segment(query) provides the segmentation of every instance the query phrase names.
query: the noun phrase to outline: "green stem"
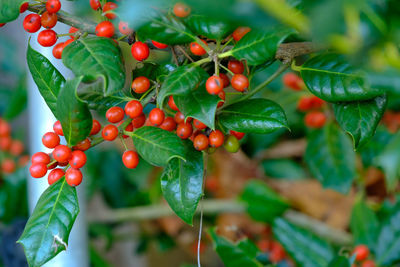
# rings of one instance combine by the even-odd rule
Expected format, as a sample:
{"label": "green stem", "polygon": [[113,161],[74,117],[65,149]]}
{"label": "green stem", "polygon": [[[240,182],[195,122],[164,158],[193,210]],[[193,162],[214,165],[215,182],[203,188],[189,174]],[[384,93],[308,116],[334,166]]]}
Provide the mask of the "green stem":
{"label": "green stem", "polygon": [[229,51],[222,53],[218,55],[219,58],[223,58],[228,57],[233,55],[233,51],[232,53],[233,50],[229,50]]}
{"label": "green stem", "polygon": [[212,61],[211,58],[207,57],[208,58],[204,58],[193,63],[195,66],[200,66],[202,64],[207,63]]}
{"label": "green stem", "polygon": [[224,65],[220,63],[219,66],[220,64],[220,68],[221,67],[233,76],[234,74],[232,71],[227,68],[228,67],[222,66]]}

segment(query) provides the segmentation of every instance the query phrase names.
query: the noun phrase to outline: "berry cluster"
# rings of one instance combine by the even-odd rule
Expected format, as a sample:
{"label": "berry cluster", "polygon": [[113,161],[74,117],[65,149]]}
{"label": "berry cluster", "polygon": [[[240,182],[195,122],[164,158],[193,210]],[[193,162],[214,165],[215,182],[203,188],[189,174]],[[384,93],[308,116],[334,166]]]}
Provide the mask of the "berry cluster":
{"label": "berry cluster", "polygon": [[[376,265],[374,261],[368,258],[370,254],[369,248],[365,245],[361,244],[362,245],[357,245],[354,249],[352,254],[354,255],[355,253],[355,259],[357,263],[357,264],[353,264],[352,267],[360,266],[361,267],[375,267]],[[362,264],[360,265],[356,265],[358,264]]]}
{"label": "berry cluster", "polygon": [[289,260],[289,259],[282,245],[278,242],[274,240],[266,238],[261,238],[257,243],[258,248],[262,251],[262,252],[267,253],[269,261],[274,264],[277,264],[284,260]]}

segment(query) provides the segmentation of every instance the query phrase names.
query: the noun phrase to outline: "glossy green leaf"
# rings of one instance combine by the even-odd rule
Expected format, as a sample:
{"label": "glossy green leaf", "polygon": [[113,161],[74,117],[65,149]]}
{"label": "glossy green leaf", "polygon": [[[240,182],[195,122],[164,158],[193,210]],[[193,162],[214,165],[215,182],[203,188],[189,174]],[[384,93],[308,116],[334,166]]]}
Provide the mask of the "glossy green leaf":
{"label": "glossy green leaf", "polygon": [[253,29],[242,38],[234,47],[232,51],[232,55],[239,60],[244,59],[246,60],[248,65],[259,65],[275,59],[275,55],[279,45],[293,32],[292,30],[271,28],[272,29],[264,30],[266,29],[261,30]]}
{"label": "glossy green leaf", "polygon": [[257,98],[259,99],[250,99],[239,102],[222,109],[218,117],[220,123],[228,129],[246,133],[269,133],[284,127],[288,129],[288,123],[284,111],[279,105],[272,101],[265,99]]}
{"label": "glossy green leaf", "polygon": [[373,166],[377,157],[380,155],[385,148],[388,143],[392,140],[393,136],[393,134],[389,132],[385,126],[381,125],[379,126],[378,126],[375,134],[372,138],[370,142],[369,142],[359,150],[362,160],[364,166],[366,167]]}
{"label": "glossy green leaf", "polygon": [[221,236],[217,235],[215,228],[212,228],[208,231],[214,244],[213,245],[214,249],[217,253],[223,262],[226,267],[244,267],[242,266],[251,267],[260,267],[263,265],[255,259],[258,252],[257,247],[247,239],[244,239],[236,243],[233,243]]}
{"label": "glossy green leaf", "polygon": [[67,46],[63,51],[62,58],[64,65],[72,70],[76,76],[85,76],[85,81],[93,81],[100,77],[105,80],[103,91],[103,95],[104,97],[112,95],[121,90],[125,83],[125,70],[121,52],[118,46],[110,38],[96,37],[89,37],[85,38],[80,38]]}
{"label": "glossy green leaf", "polygon": [[82,80],[82,76],[71,80],[68,80],[60,91],[57,103],[56,116],[61,123],[64,135],[66,140],[69,145],[75,145],[86,138],[89,134],[91,130],[92,126],[92,117],[89,109],[87,104],[81,101],[76,95],[76,91]]}
{"label": "glossy green leaf", "polygon": [[248,183],[245,188],[241,195],[241,200],[245,202],[247,206],[247,211],[252,218],[257,221],[264,222],[270,222],[278,216],[282,215],[289,207],[289,204],[278,194],[271,189],[264,183],[260,181],[254,180]]}
{"label": "glossy green leaf", "polygon": [[186,152],[185,155],[186,161],[179,158],[175,158],[170,160],[161,177],[161,187],[164,197],[173,211],[184,221],[190,225],[192,225],[195,212],[198,204],[203,192],[202,188],[203,182],[203,173],[204,167],[203,160],[203,156],[201,152],[195,150],[191,142],[184,142]]}
{"label": "glossy green leaf", "polygon": [[301,75],[308,89],[314,94],[320,98],[328,102],[351,101],[359,101],[368,100],[383,94],[385,90],[381,89],[371,88],[362,72],[350,65],[343,55],[328,53],[330,54],[320,54],[306,61],[300,68]]}
{"label": "glossy green leaf", "polygon": [[41,266],[62,251],[67,249],[69,235],[75,220],[79,212],[79,207],[78,200],[75,188],[68,185],[63,177],[58,182],[47,188],[38,201],[34,210],[26,225],[23,233],[18,242],[23,245],[29,266],[36,267]]}
{"label": "glossy green leaf", "polygon": [[156,127],[149,126],[145,126],[140,128],[133,132],[133,142],[136,148],[138,153],[148,162],[153,165],[158,166],[166,166],[171,159],[176,158],[180,159],[185,160],[186,155],[184,146],[182,141],[176,134]]}
{"label": "glossy green leaf", "polygon": [[335,116],[342,129],[351,135],[353,139],[353,144],[356,149],[370,141],[373,136],[386,108],[387,99],[386,94],[367,101],[357,102],[348,102],[333,104]]}
{"label": "glossy green leaf", "polygon": [[27,0],[0,0],[0,23],[4,23],[12,21],[18,18],[18,17],[20,13],[20,6]]}
{"label": "glossy green leaf", "polygon": [[342,193],[347,193],[351,186],[353,180],[356,174],[355,165],[355,153],[352,148],[351,140],[334,124],[328,124],[323,129],[314,131],[307,138],[308,142],[305,155],[305,159],[312,175],[320,181],[325,188],[330,188]]}
{"label": "glossy green leaf", "polygon": [[180,111],[184,114],[186,118],[189,117],[200,120],[202,122],[212,129],[215,129],[215,115],[217,106],[221,99],[217,96],[209,94],[206,90],[204,84],[198,88],[190,92],[184,96],[174,96],[174,100],[176,104]]}
{"label": "glossy green leaf", "polygon": [[188,17],[185,21],[186,25],[197,35],[205,36],[210,39],[214,39],[219,40],[223,39],[233,32],[236,26],[233,22],[222,21],[221,19],[217,19],[202,15],[195,14]]}
{"label": "glossy green leaf", "polygon": [[38,52],[36,51],[28,43],[27,58],[27,63],[33,79],[38,87],[40,93],[48,106],[53,113],[56,114],[56,110],[58,95],[61,88],[65,83],[65,79],[62,75],[51,63],[48,59]]}
{"label": "glossy green leaf", "polygon": [[368,207],[363,199],[360,199],[354,204],[351,216],[350,224],[350,228],[354,238],[354,242],[357,244],[365,244],[370,248],[374,248],[377,238],[379,227],[378,219],[373,211]]}
{"label": "glossy green leaf", "polygon": [[329,262],[334,258],[334,251],[330,245],[324,240],[312,233],[294,225],[281,218],[276,218],[273,224],[273,231],[274,235],[291,257],[296,262],[298,267],[315,267],[328,266]]}
{"label": "glossy green leaf", "polygon": [[136,67],[133,72],[133,79],[140,76],[144,76],[151,80],[162,82],[163,82],[170,72],[174,71],[177,67],[173,64],[158,64],[151,62],[143,62],[137,64]]}
{"label": "glossy green leaf", "polygon": [[347,258],[343,256],[338,256],[332,260],[329,264],[328,267],[350,267],[351,265],[350,260]]}
{"label": "glossy green leaf", "polygon": [[185,65],[178,68],[169,74],[166,78],[160,89],[157,99],[158,103],[161,107],[166,97],[170,95],[186,95],[194,89],[199,86],[202,81],[208,77],[208,74],[201,68],[197,66],[191,65]]}

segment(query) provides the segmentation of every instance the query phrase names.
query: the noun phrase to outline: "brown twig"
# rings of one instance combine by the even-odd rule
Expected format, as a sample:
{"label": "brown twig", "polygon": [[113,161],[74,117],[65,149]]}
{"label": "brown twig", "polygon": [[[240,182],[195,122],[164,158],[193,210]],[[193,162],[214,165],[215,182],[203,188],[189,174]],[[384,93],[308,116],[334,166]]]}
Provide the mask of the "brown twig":
{"label": "brown twig", "polygon": [[294,58],[299,56],[309,54],[318,51],[322,49],[322,47],[318,47],[315,43],[311,42],[294,42],[290,43],[284,43],[280,45],[276,53],[276,54],[275,58],[282,61],[285,64],[289,64]]}

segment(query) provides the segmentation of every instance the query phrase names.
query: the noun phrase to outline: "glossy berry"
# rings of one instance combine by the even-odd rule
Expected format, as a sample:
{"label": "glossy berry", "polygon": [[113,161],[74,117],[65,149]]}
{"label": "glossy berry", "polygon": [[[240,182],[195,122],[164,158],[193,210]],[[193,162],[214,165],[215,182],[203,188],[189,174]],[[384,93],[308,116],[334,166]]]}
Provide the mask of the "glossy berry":
{"label": "glossy berry", "polygon": [[93,119],[92,124],[92,128],[90,134],[91,135],[95,135],[100,132],[101,128],[101,125],[99,121],[95,119]]}
{"label": "glossy berry", "polygon": [[195,149],[201,151],[207,149],[209,144],[209,141],[207,136],[203,134],[199,134],[194,138],[193,143]]}
{"label": "glossy berry", "polygon": [[368,258],[369,254],[369,249],[366,245],[360,244],[362,245],[357,245],[354,249],[352,253],[352,254],[356,254],[356,261],[362,261]]}
{"label": "glossy berry", "polygon": [[69,161],[69,163],[72,168],[79,169],[83,167],[86,164],[87,158],[84,152],[80,151],[81,150],[77,150],[72,152],[72,155]]}
{"label": "glossy berry", "polygon": [[60,136],[64,136],[62,128],[60,121],[56,121],[53,125],[53,129],[56,134]]}
{"label": "glossy berry", "polygon": [[163,122],[159,127],[162,129],[169,131],[172,131],[176,129],[176,125],[177,125],[174,119],[175,118],[170,117],[166,117]]}
{"label": "glossy berry", "polygon": [[38,35],[38,43],[44,47],[48,47],[52,46],[56,43],[57,39],[57,35],[56,34],[53,30],[49,29],[48,29],[41,31]]}
{"label": "glossy berry", "polygon": [[[190,43],[190,51],[195,55],[201,56],[205,54],[206,52],[206,50],[199,44],[195,42],[191,42],[193,43]],[[207,44],[204,40],[201,40],[206,46]]]}
{"label": "glossy berry", "polygon": [[197,129],[201,130],[206,128],[207,126],[203,123],[200,121],[196,119],[193,120],[193,124]]}
{"label": "glossy berry", "polygon": [[251,31],[251,28],[247,27],[238,27],[232,34],[232,36],[235,41],[239,41],[241,38],[249,32]]}
{"label": "glossy berry", "polygon": [[116,139],[117,137],[119,132],[117,127],[114,125],[109,124],[104,127],[102,131],[102,136],[105,140],[110,141],[112,141]]}
{"label": "glossy berry", "polygon": [[64,49],[66,47],[71,43],[75,41],[74,39],[70,39],[64,42]]}
{"label": "glossy berry", "polygon": [[13,141],[12,141],[10,146],[9,151],[11,155],[18,156],[22,154],[25,148],[24,149],[24,145],[21,141],[15,140]]}
{"label": "glossy berry", "polygon": [[47,11],[41,15],[41,25],[44,27],[49,29],[52,28],[57,24],[58,18],[56,13],[50,13]]}
{"label": "glossy berry", "polygon": [[108,2],[104,4],[103,9],[103,14],[109,19],[114,19],[116,18],[116,14],[115,14],[111,11],[115,9],[119,6],[115,3],[111,2]]}
{"label": "glossy berry", "polygon": [[223,101],[219,101],[217,106],[218,108],[222,106],[223,106],[223,105],[225,102],[226,95],[225,91],[220,91],[222,92],[218,93],[218,97]]}
{"label": "glossy berry", "polygon": [[64,145],[59,145],[54,148],[53,153],[52,153],[55,160],[60,163],[68,162],[71,157],[72,153],[70,148]]}
{"label": "glossy berry", "polygon": [[313,111],[311,112],[307,113],[304,119],[305,123],[305,125],[311,128],[320,128],[324,126],[326,122],[327,119],[324,113],[319,111]]}
{"label": "glossy berry", "polygon": [[242,62],[237,60],[232,60],[228,62],[228,69],[234,73],[235,74],[242,74],[244,71],[244,66]]}
{"label": "glossy berry", "polygon": [[209,136],[209,143],[211,147],[217,147],[215,148],[222,146],[224,142],[224,134],[219,130],[214,130],[216,131],[212,131]]}
{"label": "glossy berry", "polygon": [[164,113],[161,109],[157,108],[155,108],[151,110],[149,114],[149,119],[151,123],[155,126],[160,126],[163,122],[165,118],[165,114]]}
{"label": "glossy berry", "polygon": [[229,86],[230,82],[229,77],[224,73],[220,73],[219,76],[222,80],[223,82],[223,87],[225,88]]}
{"label": "glossy berry", "polygon": [[95,33],[97,36],[110,38],[114,35],[115,31],[114,25],[109,21],[102,21],[97,25],[95,29]]}
{"label": "glossy berry", "polygon": [[60,179],[65,175],[65,172],[61,169],[58,168],[51,171],[48,176],[48,184],[51,185],[58,181]]}
{"label": "glossy berry", "polygon": [[281,261],[286,257],[285,252],[282,246],[277,242],[273,242],[271,246],[271,248],[269,256],[271,262],[275,264]]}
{"label": "glossy berry", "polygon": [[361,267],[375,267],[377,266],[373,260],[368,260],[364,261],[361,265]]}
{"label": "glossy berry", "polygon": [[99,0],[90,0],[90,5],[93,10],[97,10],[101,8],[101,5]]}
{"label": "glossy berry", "polygon": [[111,107],[111,108],[107,110],[106,115],[107,120],[111,123],[117,123],[123,120],[125,114],[123,109],[121,107],[115,106],[116,107]]}
{"label": "glossy berry", "polygon": [[91,146],[91,142],[89,138],[85,138],[85,139],[78,143],[77,145],[73,146],[73,149],[76,150],[84,151],[88,150]]}
{"label": "glossy berry", "polygon": [[156,48],[163,49],[167,48],[169,46],[166,44],[162,44],[164,43],[157,42],[153,40],[151,41],[152,43]]}
{"label": "glossy berry", "polygon": [[45,164],[45,165],[49,164],[51,160],[49,155],[43,152],[38,152],[34,154],[33,154],[31,159],[32,163],[32,164],[41,163]]}
{"label": "glossy berry", "polygon": [[173,12],[175,16],[183,18],[188,16],[190,14],[191,10],[191,8],[187,5],[183,3],[179,2],[175,4],[173,8]]}
{"label": "glossy berry", "polygon": [[235,131],[231,130],[230,131],[229,133],[234,136],[239,140],[241,140],[245,135],[245,133]]}
{"label": "glossy berry", "polygon": [[136,78],[135,78],[132,83],[132,90],[136,93],[145,93],[150,87],[150,81],[147,77],[141,76]]}
{"label": "glossy berry", "polygon": [[142,127],[145,123],[146,122],[146,118],[144,114],[143,113],[137,117],[133,118],[132,120],[132,124],[134,128],[138,128]]}
{"label": "glossy berry", "polygon": [[179,111],[178,107],[176,105],[172,95],[170,97],[169,95],[168,103],[169,107],[173,110],[175,111]]}
{"label": "glossy berry", "polygon": [[222,79],[218,76],[214,75],[210,77],[209,77],[206,82],[206,89],[209,94],[216,95],[220,93],[223,89],[223,83]]}
{"label": "glossy berry", "polygon": [[43,145],[47,147],[48,148],[54,148],[60,144],[60,138],[56,133],[52,132],[48,132],[43,135],[42,140]]}
{"label": "glossy berry", "polygon": [[193,130],[192,126],[190,122],[183,122],[179,123],[176,131],[177,135],[182,139],[186,139],[190,137],[192,135],[193,131]]}
{"label": "glossy berry", "polygon": [[14,173],[16,169],[16,165],[14,160],[10,159],[5,159],[1,164],[1,169],[4,173],[9,174]]}
{"label": "glossy berry", "polygon": [[70,35],[71,33],[70,38],[75,38],[74,32],[75,33],[79,31],[79,29],[74,27],[70,27],[69,31]]}
{"label": "glossy berry", "polygon": [[119,30],[121,34],[126,35],[131,35],[133,32],[134,31],[130,28],[129,27],[127,22],[120,21],[118,27]]}
{"label": "glossy berry", "polygon": [[53,47],[52,53],[53,55],[56,59],[61,59],[62,57],[62,53],[65,46],[64,42],[62,42],[57,44]]}
{"label": "glossy berry", "polygon": [[47,171],[47,167],[46,164],[42,163],[34,163],[36,164],[32,164],[29,169],[31,176],[35,178],[41,178],[46,175]]}
{"label": "glossy berry", "polygon": [[175,122],[178,124],[179,124],[185,121],[185,117],[184,114],[178,111],[175,115],[174,118]]}
{"label": "glossy berry", "polygon": [[285,86],[293,90],[298,91],[303,89],[304,83],[302,79],[297,75],[295,73],[289,72],[290,73],[286,73],[283,77],[283,82]]}
{"label": "glossy berry", "polygon": [[127,168],[132,169],[136,168],[139,162],[139,157],[137,153],[138,152],[132,151],[125,151],[123,154],[122,159],[123,163]]}
{"label": "glossy berry", "polygon": [[233,135],[229,135],[227,139],[225,140],[224,147],[226,150],[227,151],[231,153],[235,153],[239,150],[240,146],[238,139],[234,136]]}
{"label": "glossy berry", "polygon": [[57,13],[61,8],[61,4],[59,0],[47,0],[46,7],[47,11],[51,13]]}
{"label": "glossy berry", "polygon": [[135,118],[141,116],[143,111],[143,107],[139,100],[131,100],[126,104],[124,109],[126,114],[131,118]]}
{"label": "glossy berry", "polygon": [[29,6],[29,2],[24,2],[20,7],[20,13],[24,13],[28,8]]}
{"label": "glossy berry", "polygon": [[27,32],[32,33],[37,32],[41,27],[41,17],[37,14],[28,14],[24,19],[23,23],[23,27]]}
{"label": "glossy berry", "polygon": [[149,46],[148,48],[147,44],[137,41],[132,45],[131,50],[132,56],[138,61],[142,61],[148,58],[150,53]]}
{"label": "glossy berry", "polygon": [[244,92],[249,86],[249,82],[247,77],[241,74],[236,74],[232,77],[231,82],[231,84],[234,89],[240,92]]}
{"label": "glossy berry", "polygon": [[68,185],[73,186],[73,187],[76,186],[80,185],[82,181],[82,172],[78,169],[70,168],[66,171],[65,176],[65,178]]}

